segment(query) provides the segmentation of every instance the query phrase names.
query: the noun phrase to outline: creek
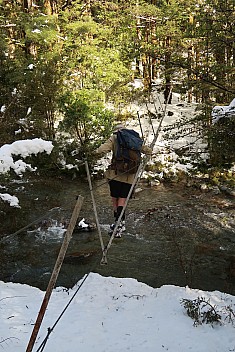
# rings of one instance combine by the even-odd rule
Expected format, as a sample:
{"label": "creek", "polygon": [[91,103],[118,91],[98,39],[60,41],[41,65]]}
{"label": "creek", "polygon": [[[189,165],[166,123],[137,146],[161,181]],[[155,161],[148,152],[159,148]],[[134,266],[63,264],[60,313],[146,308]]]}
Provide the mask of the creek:
{"label": "creek", "polygon": [[[97,231],[74,231],[68,250],[57,281],[56,286],[71,287],[88,272],[92,271],[107,276],[134,278],[153,287],[164,285],[187,286],[209,291],[218,290],[235,295],[235,202],[232,196],[203,192],[197,188],[187,187],[186,183],[162,183],[158,186],[150,188],[146,183],[139,184],[143,191],[137,193],[129,202],[126,213],[126,232],[121,240],[115,238],[108,252],[108,265],[99,265],[102,255]],[[67,223],[71,216],[78,195],[82,195],[84,199],[79,217],[95,222],[91,198],[87,182],[75,179],[30,176],[27,180],[17,180],[8,184],[8,193],[15,194],[20,200],[21,208],[13,208],[1,203],[0,214],[1,221],[0,246],[0,280],[23,283],[38,287],[45,291],[63,240],[64,229],[61,224]],[[104,180],[93,180],[95,199],[104,242],[107,245],[109,238],[107,232],[113,217],[108,187]],[[14,232],[35,221],[33,225],[17,233]]]}

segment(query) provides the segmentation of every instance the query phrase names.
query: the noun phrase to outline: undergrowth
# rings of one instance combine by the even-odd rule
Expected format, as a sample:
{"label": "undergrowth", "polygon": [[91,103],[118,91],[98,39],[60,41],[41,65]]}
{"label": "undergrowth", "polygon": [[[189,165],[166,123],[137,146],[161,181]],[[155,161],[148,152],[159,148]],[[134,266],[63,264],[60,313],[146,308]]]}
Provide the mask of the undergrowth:
{"label": "undergrowth", "polygon": [[222,316],[224,316],[224,321],[231,323],[234,327],[235,321],[235,313],[231,306],[225,306],[220,309],[216,306],[210,303],[210,299],[206,299],[203,297],[199,297],[193,300],[187,299],[181,299],[181,303],[186,310],[187,314],[194,322],[194,326],[205,324],[210,324],[213,328],[214,324],[222,325],[223,323]]}

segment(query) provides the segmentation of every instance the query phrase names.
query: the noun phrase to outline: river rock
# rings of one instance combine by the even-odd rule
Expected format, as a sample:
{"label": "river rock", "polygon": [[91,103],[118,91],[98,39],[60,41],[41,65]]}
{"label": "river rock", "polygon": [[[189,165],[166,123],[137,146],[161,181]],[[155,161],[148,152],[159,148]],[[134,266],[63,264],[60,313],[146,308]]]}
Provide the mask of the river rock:
{"label": "river rock", "polygon": [[221,187],[220,185],[220,190],[225,193],[232,196],[235,196],[235,189],[232,189],[226,186],[222,185]]}
{"label": "river rock", "polygon": [[75,230],[78,231],[83,231],[90,232],[96,230],[96,224],[88,219],[87,219],[84,218],[77,222],[77,223],[75,227]]}

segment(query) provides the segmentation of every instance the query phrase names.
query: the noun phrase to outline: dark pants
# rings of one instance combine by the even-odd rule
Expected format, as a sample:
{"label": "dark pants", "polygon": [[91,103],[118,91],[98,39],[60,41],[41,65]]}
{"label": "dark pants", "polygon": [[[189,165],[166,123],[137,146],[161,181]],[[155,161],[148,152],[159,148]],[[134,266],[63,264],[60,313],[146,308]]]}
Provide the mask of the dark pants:
{"label": "dark pants", "polygon": [[110,180],[109,183],[110,193],[111,197],[118,198],[127,198],[128,195],[132,185],[127,183],[122,182],[115,180]]}

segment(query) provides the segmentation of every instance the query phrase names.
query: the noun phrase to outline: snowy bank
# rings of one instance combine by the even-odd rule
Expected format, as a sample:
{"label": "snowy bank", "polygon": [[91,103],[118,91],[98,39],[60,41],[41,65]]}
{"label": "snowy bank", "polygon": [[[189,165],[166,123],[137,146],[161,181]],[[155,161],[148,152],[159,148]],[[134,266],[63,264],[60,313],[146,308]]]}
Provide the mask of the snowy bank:
{"label": "snowy bank", "polygon": [[3,174],[9,172],[11,168],[17,175],[21,176],[23,172],[24,172],[28,169],[32,171],[33,170],[31,166],[20,159],[21,160],[14,161],[13,156],[18,156],[20,155],[23,159],[33,154],[37,155],[36,154],[44,152],[50,154],[53,148],[52,141],[45,141],[40,138],[36,138],[31,140],[22,140],[16,141],[11,144],[7,144],[3,145],[0,149],[0,174]]}
{"label": "snowy bank", "polygon": [[[219,310],[223,311],[225,306],[230,306],[234,311],[235,303],[235,297],[218,291],[206,292],[200,290],[168,285],[155,289],[134,279],[105,277],[91,273],[53,331],[45,347],[45,351],[68,352],[79,351],[94,352],[121,352],[125,351],[140,352],[172,351],[177,352],[187,351],[194,352],[226,352],[235,350],[235,330],[226,313],[222,314],[222,324],[211,326],[211,324],[204,324],[194,327],[192,319],[188,317],[184,308],[181,303],[182,298],[192,300],[202,296]],[[40,307],[45,293],[27,285],[0,282],[0,298],[1,320],[0,337],[2,350],[10,352],[21,352],[25,351]],[[62,311],[76,290],[77,286],[71,289],[56,288],[53,292],[34,350],[35,352],[46,336],[48,328],[53,326]]]}

